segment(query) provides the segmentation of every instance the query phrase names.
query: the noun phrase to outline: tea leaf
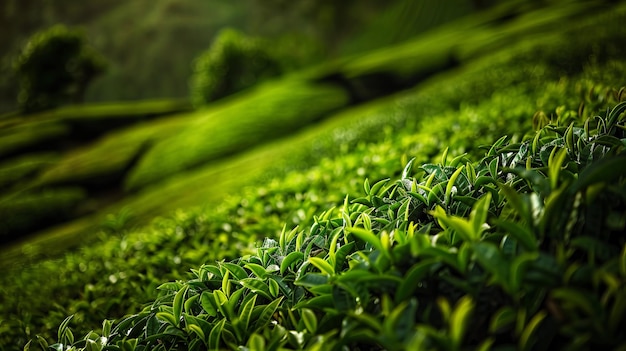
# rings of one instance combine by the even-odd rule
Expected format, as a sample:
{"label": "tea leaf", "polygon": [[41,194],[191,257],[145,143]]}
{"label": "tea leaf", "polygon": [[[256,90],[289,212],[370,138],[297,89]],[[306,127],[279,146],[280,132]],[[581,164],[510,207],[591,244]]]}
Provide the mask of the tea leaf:
{"label": "tea leaf", "polygon": [[310,333],[313,334],[316,332],[318,323],[315,315],[314,312],[309,309],[305,308],[304,308],[300,310],[303,322],[304,322],[305,326]]}
{"label": "tea leaf", "polygon": [[226,321],[225,319],[222,319],[212,328],[209,334],[209,338],[208,343],[209,348],[213,350],[218,350],[219,348],[221,335],[225,325]]}
{"label": "tea leaf", "polygon": [[537,329],[539,325],[547,315],[546,311],[541,310],[530,320],[524,329],[520,336],[519,343],[519,350],[528,350],[532,349],[534,340],[532,338]]}
{"label": "tea leaf", "polygon": [[450,336],[454,344],[457,347],[461,345],[466,329],[468,323],[474,306],[472,299],[468,296],[463,296],[457,303],[453,311],[450,316]]}
{"label": "tea leaf", "polygon": [[298,251],[295,251],[291,252],[285,257],[281,263],[280,268],[280,272],[283,276],[285,272],[289,267],[290,269],[291,265],[298,261],[302,261],[304,259],[304,255],[302,252]]}
{"label": "tea leaf", "polygon": [[334,269],[329,263],[322,259],[317,257],[309,257],[308,261],[312,264],[321,271],[321,272],[331,276],[334,275]]}
{"label": "tea leaf", "polygon": [[268,322],[269,322],[283,299],[282,296],[272,301],[270,304],[269,304],[264,307],[254,326],[254,330],[258,330],[266,326]]}

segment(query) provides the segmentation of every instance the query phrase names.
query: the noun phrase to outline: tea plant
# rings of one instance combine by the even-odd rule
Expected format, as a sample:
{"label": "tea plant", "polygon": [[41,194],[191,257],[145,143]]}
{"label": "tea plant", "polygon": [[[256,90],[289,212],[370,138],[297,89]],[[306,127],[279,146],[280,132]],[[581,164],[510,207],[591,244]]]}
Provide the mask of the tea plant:
{"label": "tea plant", "polygon": [[602,117],[588,118],[581,126],[573,122],[564,128],[560,119],[541,128],[534,136],[519,143],[508,143],[505,136],[494,143],[480,161],[473,164],[464,154],[449,160],[445,152],[439,164],[425,164],[413,171],[413,161],[408,162],[399,180],[364,181],[364,196],[350,200],[347,196],[341,207],[321,212],[310,227],[282,231],[277,240],[267,239],[255,252],[232,261],[222,261],[192,270],[193,279],[162,284],[160,296],[140,312],[114,323],[105,320],[102,335],[92,332],[76,341],[69,327],[71,316],[59,328],[57,345],[38,338],[42,348],[104,350],[236,349],[265,350],[292,349],[434,349],[441,350],[517,348],[523,350],[613,348],[626,348],[624,306],[626,242],[622,234],[626,228],[626,134],[626,102],[620,103]]}

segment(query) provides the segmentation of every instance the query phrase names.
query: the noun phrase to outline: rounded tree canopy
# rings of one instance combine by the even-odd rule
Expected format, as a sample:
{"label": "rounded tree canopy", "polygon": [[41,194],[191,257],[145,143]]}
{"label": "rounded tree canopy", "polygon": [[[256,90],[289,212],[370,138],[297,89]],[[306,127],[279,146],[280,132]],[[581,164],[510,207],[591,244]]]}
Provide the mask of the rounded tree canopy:
{"label": "rounded tree canopy", "polygon": [[32,36],[17,59],[14,68],[20,83],[20,90],[18,96],[18,103],[23,112],[31,112],[57,106],[68,103],[74,103],[82,101],[86,89],[89,83],[106,69],[106,64],[103,58],[90,47],[83,32],[77,29],[72,29],[62,25],[57,25],[37,33]]}

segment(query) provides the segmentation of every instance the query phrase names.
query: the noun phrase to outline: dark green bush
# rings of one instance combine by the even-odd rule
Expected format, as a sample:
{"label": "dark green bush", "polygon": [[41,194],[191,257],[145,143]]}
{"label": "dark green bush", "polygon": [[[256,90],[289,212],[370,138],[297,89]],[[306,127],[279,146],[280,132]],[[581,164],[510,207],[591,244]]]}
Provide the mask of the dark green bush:
{"label": "dark green bush", "polygon": [[20,89],[18,97],[18,104],[23,111],[30,112],[46,109],[69,103],[81,102],[88,86],[91,81],[105,70],[106,65],[102,57],[87,45],[85,36],[80,31],[60,25],[56,25],[31,37],[15,64],[15,71],[20,83]]}
{"label": "dark green bush", "polygon": [[[521,142],[511,143],[504,137],[493,143],[482,160],[473,164],[464,154],[449,160],[445,152],[439,164],[424,164],[414,172],[413,160],[408,163],[398,181],[382,180],[371,185],[366,179],[362,198],[346,198],[342,207],[321,212],[311,227],[282,231],[277,240],[267,239],[254,253],[229,262],[204,265],[193,271],[193,279],[161,284],[159,297],[140,312],[114,323],[105,320],[102,333],[92,332],[75,342],[67,317],[58,330],[58,345],[72,345],[78,349],[151,350],[185,349],[193,350],[246,348],[252,350],[305,349],[432,350],[489,349],[551,350],[621,349],[625,347],[626,265],[626,173],[626,102],[622,102],[602,117],[589,118],[582,122],[568,115],[549,124]],[[39,343],[47,350],[47,342],[40,338]]]}
{"label": "dark green bush", "polygon": [[283,72],[283,65],[278,57],[272,53],[269,43],[257,38],[248,37],[233,29],[225,29],[219,32],[210,49],[198,57],[195,62],[194,70],[191,80],[191,94],[192,100],[197,107],[203,105],[249,87],[265,79],[279,75]]}

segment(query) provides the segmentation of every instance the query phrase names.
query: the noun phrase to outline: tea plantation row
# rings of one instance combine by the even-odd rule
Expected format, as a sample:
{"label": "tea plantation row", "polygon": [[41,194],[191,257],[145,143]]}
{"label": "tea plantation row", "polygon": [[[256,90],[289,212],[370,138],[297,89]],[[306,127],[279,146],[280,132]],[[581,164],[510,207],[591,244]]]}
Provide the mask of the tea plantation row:
{"label": "tea plantation row", "polygon": [[581,120],[578,115],[560,116],[555,121],[540,120],[541,129],[514,144],[504,137],[496,141],[478,163],[461,154],[451,160],[445,152],[440,163],[424,164],[414,173],[413,159],[408,162],[398,180],[383,179],[371,185],[366,179],[360,197],[344,200],[343,205],[320,213],[309,228],[282,231],[276,239],[266,239],[255,251],[232,261],[221,261],[192,269],[192,279],[161,284],[159,297],[141,311],[115,323],[105,319],[101,333],[93,332],[76,341],[69,325],[72,317],[65,318],[58,331],[58,344],[49,346],[43,337],[37,340],[44,349],[71,347],[81,350],[215,350],[220,349],[275,350],[296,349],[321,350],[458,350],[468,348],[481,350],[624,349],[626,345],[623,329],[626,324],[626,241],[623,235],[626,224],[626,100],[604,115]]}

